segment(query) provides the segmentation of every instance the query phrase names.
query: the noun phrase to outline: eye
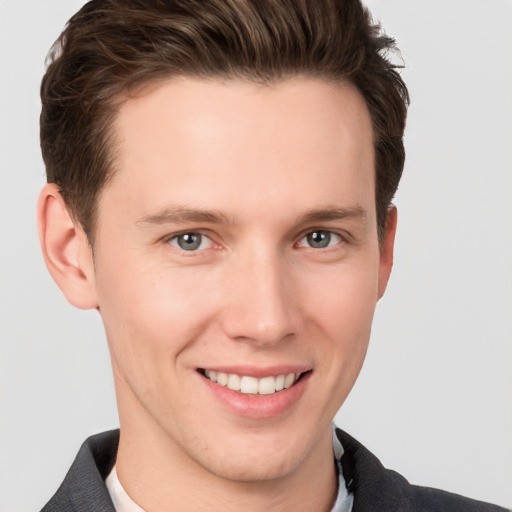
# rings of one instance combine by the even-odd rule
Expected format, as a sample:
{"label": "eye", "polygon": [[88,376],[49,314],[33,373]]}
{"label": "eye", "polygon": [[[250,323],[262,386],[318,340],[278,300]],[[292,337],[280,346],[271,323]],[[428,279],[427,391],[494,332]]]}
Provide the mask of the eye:
{"label": "eye", "polygon": [[194,251],[207,249],[212,246],[212,240],[206,236],[200,233],[194,232],[187,232],[176,235],[169,239],[169,243],[174,246],[182,250],[187,251]]}
{"label": "eye", "polygon": [[339,235],[330,231],[324,230],[316,230],[309,233],[300,240],[298,246],[308,246],[315,249],[321,249],[333,246],[338,244],[343,238]]}

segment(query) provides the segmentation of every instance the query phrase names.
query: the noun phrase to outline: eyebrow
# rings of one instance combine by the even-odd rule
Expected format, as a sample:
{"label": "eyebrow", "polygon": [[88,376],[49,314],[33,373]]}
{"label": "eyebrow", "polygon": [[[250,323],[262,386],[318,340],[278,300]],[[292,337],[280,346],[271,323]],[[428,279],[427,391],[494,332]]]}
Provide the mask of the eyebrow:
{"label": "eyebrow", "polygon": [[226,224],[230,223],[228,217],[222,212],[214,210],[208,210],[196,209],[179,206],[172,207],[169,207],[155,213],[151,213],[143,216],[137,220],[137,224],[142,223],[159,224],[187,222],[203,222],[217,224]]}
{"label": "eyebrow", "polygon": [[346,208],[333,206],[329,206],[324,208],[316,209],[307,212],[299,217],[297,224],[307,224],[317,222],[335,221],[336,220],[351,219],[360,220],[366,222],[368,218],[367,212],[364,208],[360,207]]}
{"label": "eyebrow", "polygon": [[[192,222],[218,224],[231,224],[234,222],[229,219],[227,215],[217,210],[209,210],[197,209],[179,206],[173,206],[154,213],[150,213],[143,216],[136,221],[137,224],[164,224],[169,223]],[[317,222],[322,222],[349,219],[367,221],[367,213],[365,209],[361,207],[346,208],[333,206],[328,206],[324,208],[310,210],[299,217],[296,222],[298,224],[307,224]]]}

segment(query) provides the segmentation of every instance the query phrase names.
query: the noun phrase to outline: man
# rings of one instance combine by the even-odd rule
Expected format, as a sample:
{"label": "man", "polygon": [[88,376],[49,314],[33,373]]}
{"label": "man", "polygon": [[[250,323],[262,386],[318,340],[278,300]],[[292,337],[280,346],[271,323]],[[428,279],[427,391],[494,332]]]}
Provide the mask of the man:
{"label": "man", "polygon": [[38,210],[41,239],[46,265],[69,301],[79,308],[100,310],[111,351],[121,430],[87,440],[65,482],[44,510],[112,510],[111,499],[119,510],[220,510],[244,508],[255,510],[501,510],[495,507],[438,491],[413,487],[395,473],[385,471],[374,457],[348,435],[331,429],[331,421],[355,382],[366,352],[374,306],[385,290],[392,264],[397,211],[390,205],[403,168],[403,133],[408,92],[391,64],[382,56],[393,44],[374,29],[358,2],[269,2],[251,3],[90,2],[70,21],[42,84],[41,137],[49,184],[42,190]]}

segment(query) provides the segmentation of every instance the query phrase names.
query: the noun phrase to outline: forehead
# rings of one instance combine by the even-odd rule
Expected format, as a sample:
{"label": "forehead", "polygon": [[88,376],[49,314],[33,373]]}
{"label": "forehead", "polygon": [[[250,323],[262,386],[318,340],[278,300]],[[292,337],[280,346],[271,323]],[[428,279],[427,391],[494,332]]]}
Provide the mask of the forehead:
{"label": "forehead", "polygon": [[185,78],[174,78],[151,86],[135,97],[129,98],[121,106],[113,128],[116,144],[116,171],[109,187],[128,197],[134,207],[146,208],[172,201],[187,204],[198,200],[202,206],[218,209],[222,206],[245,207],[280,202],[294,209],[298,203],[315,208],[316,204],[305,205],[307,201],[333,204],[339,202],[374,203],[374,163],[372,129],[369,114],[361,95],[350,84],[335,84],[313,79],[296,78],[269,85],[262,85],[240,81],[208,81]]}

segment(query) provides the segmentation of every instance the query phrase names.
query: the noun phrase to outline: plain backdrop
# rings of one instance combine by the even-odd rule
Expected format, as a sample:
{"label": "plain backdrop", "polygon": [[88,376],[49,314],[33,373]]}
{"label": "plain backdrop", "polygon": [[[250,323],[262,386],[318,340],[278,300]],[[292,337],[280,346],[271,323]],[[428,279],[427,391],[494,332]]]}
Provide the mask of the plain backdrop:
{"label": "plain backdrop", "polygon": [[[395,267],[388,290],[377,311],[368,356],[358,383],[337,417],[337,423],[365,444],[388,466],[404,474],[411,482],[442,488],[512,507],[512,3],[508,0],[371,0],[366,3],[401,48],[406,67],[403,73],[412,97],[406,140],[408,156],[403,180],[396,200],[399,216]],[[39,87],[47,51],[72,13],[83,3],[76,0],[0,0],[0,249],[0,400],[0,511],[7,512],[38,510],[60,484],[82,441],[92,433],[116,427],[118,422],[106,343],[98,313],[75,310],[69,306],[48,275],[40,254],[34,218],[37,194],[45,179],[38,145]]]}

